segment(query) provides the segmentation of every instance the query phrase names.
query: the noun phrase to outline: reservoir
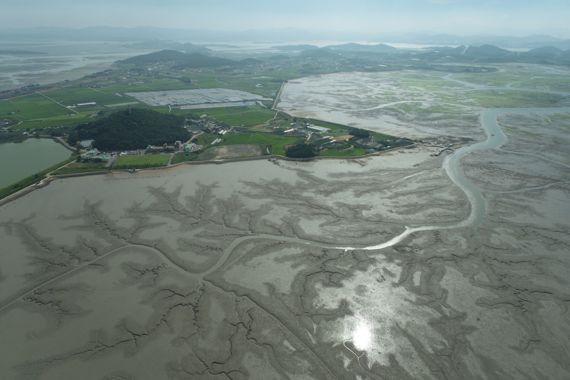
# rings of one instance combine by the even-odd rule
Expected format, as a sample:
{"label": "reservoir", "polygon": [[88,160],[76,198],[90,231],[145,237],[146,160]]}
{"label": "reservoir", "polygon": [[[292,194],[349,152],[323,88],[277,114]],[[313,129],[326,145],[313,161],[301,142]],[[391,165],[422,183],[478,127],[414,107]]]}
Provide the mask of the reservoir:
{"label": "reservoir", "polygon": [[50,167],[69,158],[71,154],[69,150],[60,144],[50,139],[40,139],[32,138],[19,143],[0,143],[0,188],[3,188]]}

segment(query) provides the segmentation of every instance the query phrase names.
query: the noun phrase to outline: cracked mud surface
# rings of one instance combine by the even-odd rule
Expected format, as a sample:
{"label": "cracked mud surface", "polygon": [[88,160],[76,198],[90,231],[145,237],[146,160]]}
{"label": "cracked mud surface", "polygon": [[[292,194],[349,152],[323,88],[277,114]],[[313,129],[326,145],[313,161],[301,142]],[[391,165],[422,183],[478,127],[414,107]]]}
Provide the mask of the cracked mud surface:
{"label": "cracked mud surface", "polygon": [[[358,161],[323,161],[307,163],[257,161],[219,165],[190,166],[166,170],[60,180],[0,208],[0,374],[6,379],[282,379],[505,379],[538,378],[561,379],[570,377],[570,307],[569,261],[570,198],[568,114],[521,115],[505,113],[498,119],[509,141],[498,149],[466,155],[462,162],[466,175],[485,197],[486,211],[483,222],[472,226],[416,232],[394,246],[379,250],[346,250],[333,247],[366,247],[390,240],[406,227],[460,225],[470,214],[470,201],[442,170],[443,157],[429,156],[439,149],[422,147]],[[535,147],[539,137],[544,148]]]}

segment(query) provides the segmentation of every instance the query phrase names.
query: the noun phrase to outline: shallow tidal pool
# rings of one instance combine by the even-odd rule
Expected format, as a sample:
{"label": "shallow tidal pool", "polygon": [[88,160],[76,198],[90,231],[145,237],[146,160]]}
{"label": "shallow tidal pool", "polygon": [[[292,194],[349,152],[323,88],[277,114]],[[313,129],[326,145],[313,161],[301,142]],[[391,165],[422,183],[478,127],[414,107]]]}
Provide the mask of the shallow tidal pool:
{"label": "shallow tidal pool", "polygon": [[8,186],[36,173],[65,160],[70,156],[70,151],[55,141],[48,139],[37,139],[28,139],[23,142],[17,143],[4,143],[0,144],[0,188]]}

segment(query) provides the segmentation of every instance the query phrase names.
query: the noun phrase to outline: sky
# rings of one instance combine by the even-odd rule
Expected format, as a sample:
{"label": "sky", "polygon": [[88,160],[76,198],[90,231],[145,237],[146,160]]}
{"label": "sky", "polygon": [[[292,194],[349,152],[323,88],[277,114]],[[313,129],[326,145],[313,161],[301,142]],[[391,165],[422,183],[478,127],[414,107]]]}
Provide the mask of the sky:
{"label": "sky", "polygon": [[339,0],[88,0],[1,0],[0,25],[5,28],[50,26],[67,27],[108,26],[133,27],[148,26],[172,28],[222,30],[294,29],[312,31],[328,31],[358,33],[370,35],[386,33],[412,33],[423,32],[465,35],[497,34],[519,36],[533,34],[548,34],[560,37],[570,38],[570,0]]}

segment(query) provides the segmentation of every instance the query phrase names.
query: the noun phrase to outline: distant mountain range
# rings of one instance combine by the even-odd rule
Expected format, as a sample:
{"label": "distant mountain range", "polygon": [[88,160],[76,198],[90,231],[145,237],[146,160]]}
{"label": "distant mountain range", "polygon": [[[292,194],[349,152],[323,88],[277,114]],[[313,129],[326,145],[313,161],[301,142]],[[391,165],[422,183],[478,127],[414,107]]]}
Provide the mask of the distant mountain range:
{"label": "distant mountain range", "polygon": [[428,57],[443,59],[449,57],[459,61],[489,63],[512,62],[550,64],[570,64],[570,50],[564,50],[553,47],[546,47],[536,48],[528,51],[520,52],[503,49],[496,46],[487,44],[479,46],[461,46],[454,48],[433,48],[424,55]]}
{"label": "distant mountain range", "polygon": [[0,51],[0,55],[17,56],[31,56],[40,55],[44,55],[47,53],[42,52],[25,50],[13,49],[3,49],[1,50]]}
{"label": "distant mountain range", "polygon": [[181,51],[187,53],[191,53],[210,54],[211,50],[204,46],[192,44],[193,43],[181,43],[173,41],[163,40],[150,40],[148,41],[134,42],[127,45],[128,47],[136,49],[143,49],[147,50],[151,49],[158,50],[167,50],[165,49]]}
{"label": "distant mountain range", "polygon": [[[427,35],[390,36],[384,36],[376,40],[411,42],[422,44],[415,49],[399,49],[384,43],[362,44],[350,42],[322,47],[306,44],[276,45],[272,49],[288,56],[300,54],[305,57],[336,57],[343,56],[351,58],[359,57],[374,60],[376,56],[382,56],[386,59],[412,58],[434,62],[445,62],[452,60],[459,62],[486,63],[514,62],[570,65],[570,41],[548,36],[508,37],[479,36],[463,37],[447,35]],[[169,62],[176,66],[187,67],[210,67],[245,65],[256,61],[229,59],[202,45],[194,44],[186,41],[259,41],[262,37],[264,42],[260,47],[265,46],[276,36],[298,41],[310,39],[314,34],[303,34],[294,30],[274,30],[267,35],[259,31],[221,32],[152,28],[122,28],[92,27],[77,30],[60,28],[14,29],[0,29],[0,42],[12,42],[20,40],[45,40],[104,41],[125,42],[125,47],[148,50],[157,50],[157,52],[128,59],[120,63],[142,65]],[[0,54],[13,55],[36,54],[23,50],[9,49],[1,50]],[[516,47],[527,47],[531,50],[517,50]]]}
{"label": "distant mountain range", "polygon": [[256,63],[256,59],[233,60],[204,54],[198,53],[187,53],[176,50],[163,50],[133,57],[117,62],[120,65],[124,65],[147,66],[157,64],[168,64],[174,67],[181,68],[219,67],[228,66],[241,66]]}
{"label": "distant mountain range", "polygon": [[321,48],[305,45],[300,52],[301,56],[320,57],[376,55],[387,57],[405,57],[437,62],[442,62],[452,60],[456,62],[485,63],[499,63],[512,62],[570,65],[570,50],[564,50],[551,46],[532,49],[528,51],[514,51],[487,44],[479,46],[437,47],[432,47],[420,49],[399,49],[383,44],[369,45],[351,43],[327,46]]}
{"label": "distant mountain range", "polygon": [[215,42],[241,41],[254,42],[285,42],[318,40],[325,41],[380,41],[396,43],[408,43],[430,45],[446,45],[450,46],[490,44],[504,48],[515,49],[529,49],[550,46],[565,50],[570,49],[570,39],[559,38],[546,35],[516,36],[460,36],[444,34],[423,33],[403,34],[385,34],[377,35],[331,31],[312,31],[296,29],[278,29],[223,31],[176,29],[147,27],[131,28],[109,27],[90,27],[79,29],[44,27],[45,28],[0,29],[0,41],[37,40],[108,41],[145,41],[161,40]]}
{"label": "distant mountain range", "polygon": [[[388,62],[404,62],[419,61],[429,63],[444,63],[453,62],[476,63],[530,63],[541,64],[570,65],[570,50],[564,50],[553,47],[542,47],[523,52],[507,50],[493,45],[446,47],[435,47],[420,49],[398,49],[388,45],[380,44],[363,44],[349,43],[327,46],[321,48],[310,45],[293,45],[276,47],[288,55],[276,55],[272,59],[287,59],[288,57],[321,58],[338,59],[343,58],[373,62],[383,61]],[[192,68],[206,67],[243,66],[259,64],[260,60],[251,58],[236,60],[216,56],[213,51],[206,48],[190,44],[177,44],[178,49],[168,49],[134,57],[118,62],[119,65],[149,66],[157,64],[165,64],[179,68],[183,67]]]}
{"label": "distant mountain range", "polygon": [[333,51],[355,52],[360,53],[397,53],[398,49],[388,45],[384,44],[367,44],[349,43],[345,43],[347,44],[333,45],[326,47]]}

